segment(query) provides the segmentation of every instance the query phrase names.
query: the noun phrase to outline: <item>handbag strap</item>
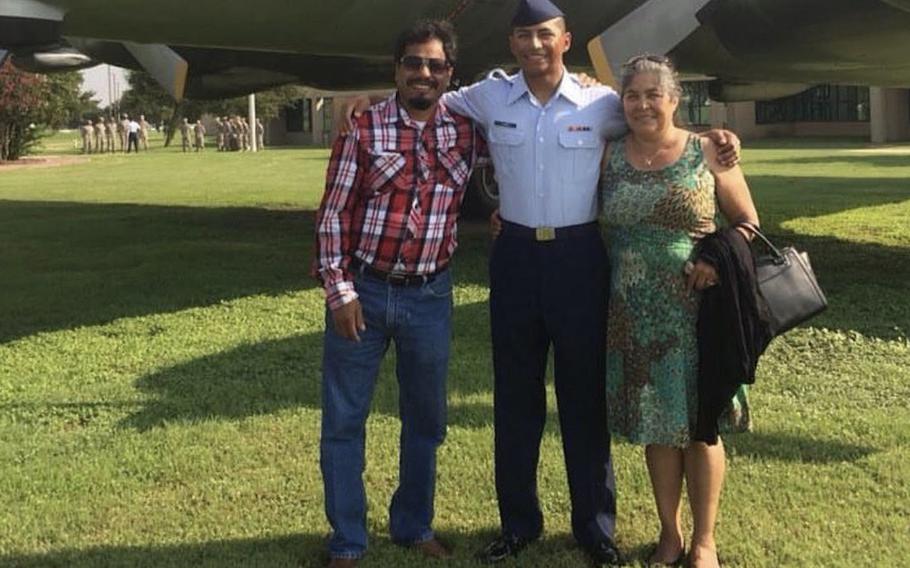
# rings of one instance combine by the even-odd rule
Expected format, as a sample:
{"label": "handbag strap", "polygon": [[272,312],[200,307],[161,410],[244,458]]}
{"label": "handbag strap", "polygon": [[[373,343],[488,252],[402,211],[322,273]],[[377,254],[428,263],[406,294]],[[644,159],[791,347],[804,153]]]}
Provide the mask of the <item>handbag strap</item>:
{"label": "handbag strap", "polygon": [[758,226],[748,222],[740,222],[738,225],[750,231],[756,236],[768,247],[772,254],[777,259],[783,259],[784,256],[777,247],[775,247],[771,241],[759,230]]}

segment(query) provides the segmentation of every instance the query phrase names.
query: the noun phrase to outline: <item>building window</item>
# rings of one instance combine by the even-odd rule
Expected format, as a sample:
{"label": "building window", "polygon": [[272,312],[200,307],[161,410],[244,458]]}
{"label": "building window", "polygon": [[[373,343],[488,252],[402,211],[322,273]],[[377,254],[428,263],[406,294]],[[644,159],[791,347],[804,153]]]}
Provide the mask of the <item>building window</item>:
{"label": "building window", "polygon": [[287,132],[304,133],[312,133],[312,100],[308,99],[299,99],[290,104],[285,107],[285,119]]}
{"label": "building window", "polygon": [[683,91],[677,111],[677,120],[681,125],[692,126],[701,126],[710,124],[710,105],[708,93],[708,82],[704,81],[694,81],[690,82],[685,82],[681,85]]}
{"label": "building window", "polygon": [[312,99],[308,98],[302,100],[303,102],[303,133],[312,133],[313,129],[313,122]]}
{"label": "building window", "polygon": [[755,108],[757,124],[765,124],[785,122],[869,122],[869,87],[821,85],[792,96],[768,101],[757,101]]}

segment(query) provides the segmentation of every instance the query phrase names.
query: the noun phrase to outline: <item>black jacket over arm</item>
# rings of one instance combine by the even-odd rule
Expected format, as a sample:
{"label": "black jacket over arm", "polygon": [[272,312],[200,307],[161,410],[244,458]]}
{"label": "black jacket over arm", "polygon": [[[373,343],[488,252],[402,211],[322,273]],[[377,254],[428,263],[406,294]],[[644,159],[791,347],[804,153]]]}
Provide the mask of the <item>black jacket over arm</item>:
{"label": "black jacket over arm", "polygon": [[714,266],[718,274],[719,283],[703,291],[698,317],[697,332],[699,358],[698,381],[698,413],[694,440],[716,445],[718,436],[718,420],[742,384],[750,384],[754,382],[758,359],[772,339],[767,309],[757,290],[754,260],[749,242],[734,226],[706,236],[698,245],[697,258]]}

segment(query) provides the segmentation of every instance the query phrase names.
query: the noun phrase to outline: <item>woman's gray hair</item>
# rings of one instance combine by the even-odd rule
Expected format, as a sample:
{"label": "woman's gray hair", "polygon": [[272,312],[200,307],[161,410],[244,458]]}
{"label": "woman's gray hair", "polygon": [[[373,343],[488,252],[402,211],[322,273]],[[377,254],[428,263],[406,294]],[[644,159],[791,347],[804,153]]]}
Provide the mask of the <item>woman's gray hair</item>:
{"label": "woman's gray hair", "polygon": [[678,97],[682,96],[682,88],[675,67],[669,58],[657,55],[643,54],[632,58],[622,65],[621,84],[621,95],[624,94],[634,77],[642,73],[651,73],[658,76],[660,84],[665,91],[672,96]]}

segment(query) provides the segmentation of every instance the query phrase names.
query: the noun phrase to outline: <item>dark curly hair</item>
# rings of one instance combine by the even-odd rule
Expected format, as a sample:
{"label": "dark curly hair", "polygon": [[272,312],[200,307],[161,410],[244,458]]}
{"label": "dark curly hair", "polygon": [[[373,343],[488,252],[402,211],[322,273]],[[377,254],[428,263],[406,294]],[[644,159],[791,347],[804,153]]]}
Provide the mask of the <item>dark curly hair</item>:
{"label": "dark curly hair", "polygon": [[422,20],[402,32],[397,38],[394,51],[395,63],[398,64],[408,46],[425,43],[433,39],[437,39],[442,43],[447,62],[454,67],[457,59],[457,36],[453,26],[446,20]]}

